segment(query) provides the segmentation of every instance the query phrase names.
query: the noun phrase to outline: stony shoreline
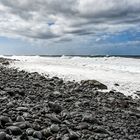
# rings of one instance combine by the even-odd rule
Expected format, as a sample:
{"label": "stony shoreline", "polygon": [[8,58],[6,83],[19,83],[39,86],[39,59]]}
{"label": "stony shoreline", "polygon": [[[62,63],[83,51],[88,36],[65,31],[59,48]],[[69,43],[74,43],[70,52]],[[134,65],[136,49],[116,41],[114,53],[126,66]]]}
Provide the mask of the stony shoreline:
{"label": "stony shoreline", "polygon": [[127,97],[123,94],[118,92],[113,91],[107,92],[98,91],[98,89],[106,89],[107,87],[99,82],[94,80],[81,81],[81,83],[71,82],[65,82],[57,77],[50,78],[46,78],[42,76],[37,73],[28,73],[24,71],[20,71],[6,67],[10,62],[10,60],[0,58],[0,63],[0,131],[0,140],[59,140],[140,140],[140,99],[132,99],[132,97]]}

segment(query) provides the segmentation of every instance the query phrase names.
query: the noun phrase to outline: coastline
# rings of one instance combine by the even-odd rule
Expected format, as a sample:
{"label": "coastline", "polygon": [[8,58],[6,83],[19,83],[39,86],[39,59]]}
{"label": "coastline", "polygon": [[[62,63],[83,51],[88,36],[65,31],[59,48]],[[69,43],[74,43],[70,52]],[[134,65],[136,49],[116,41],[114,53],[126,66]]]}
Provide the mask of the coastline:
{"label": "coastline", "polygon": [[[18,68],[20,70],[24,70],[30,73],[33,72],[37,72],[44,75],[49,75],[49,77],[53,77],[55,76],[63,79],[66,81],[73,81],[79,82],[82,80],[90,80],[94,79],[103,83],[108,86],[108,90],[115,90],[125,94],[127,96],[132,96],[135,98],[136,94],[135,94],[140,88],[140,59],[125,58],[115,57],[100,57],[96,58],[82,57],[69,57],[65,56],[61,57],[50,57],[30,56],[14,56],[10,57],[7,57],[7,58],[20,60],[18,61],[14,61],[10,66],[14,68]],[[117,83],[120,86],[116,86]]]}
{"label": "coastline", "polygon": [[73,140],[80,139],[84,140],[105,139],[128,139],[132,140],[136,138],[140,140],[140,133],[139,129],[140,119],[140,99],[134,99],[119,92],[114,91],[104,92],[97,90],[100,89],[106,89],[107,87],[99,82],[91,80],[83,81],[81,83],[75,82],[66,82],[61,79],[57,77],[47,78],[37,73],[30,73],[23,71],[18,71],[17,69],[9,68],[5,65],[7,61],[10,62],[8,59],[1,59],[0,63],[3,65],[0,65],[0,98],[1,102],[0,125],[0,136],[4,136],[6,140],[9,138],[29,139],[29,140],[37,138],[38,139],[59,140]]}

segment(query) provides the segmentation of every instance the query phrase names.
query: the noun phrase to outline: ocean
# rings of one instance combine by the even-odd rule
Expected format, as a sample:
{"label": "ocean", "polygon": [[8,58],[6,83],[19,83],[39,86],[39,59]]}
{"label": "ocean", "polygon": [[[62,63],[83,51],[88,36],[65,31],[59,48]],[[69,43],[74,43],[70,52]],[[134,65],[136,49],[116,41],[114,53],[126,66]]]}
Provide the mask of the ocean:
{"label": "ocean", "polygon": [[[72,56],[64,56],[56,55],[54,56],[43,55],[39,56],[3,56],[1,57],[6,57],[19,60],[20,61],[16,61],[10,66],[16,68],[20,70],[25,70],[29,72],[37,72],[44,75],[52,77],[55,76],[62,78],[67,81],[73,81],[73,80],[78,82],[82,80],[94,79],[99,81],[103,83],[108,86],[108,90],[115,90],[123,93],[126,95],[130,95],[134,96],[134,92],[140,91],[140,56],[104,56],[100,55],[92,56],[86,56],[80,55],[76,56],[70,55]],[[116,86],[117,83],[120,86]]]}

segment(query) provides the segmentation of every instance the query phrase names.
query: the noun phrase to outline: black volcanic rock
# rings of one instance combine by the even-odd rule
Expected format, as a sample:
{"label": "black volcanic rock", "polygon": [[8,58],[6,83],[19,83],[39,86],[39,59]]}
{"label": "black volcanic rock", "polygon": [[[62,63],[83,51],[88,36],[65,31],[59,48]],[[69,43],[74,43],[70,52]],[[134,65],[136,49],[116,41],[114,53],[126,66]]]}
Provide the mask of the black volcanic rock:
{"label": "black volcanic rock", "polygon": [[95,80],[83,80],[82,82],[81,80],[81,85],[84,86],[95,88],[102,89],[107,89],[107,86]]}
{"label": "black volcanic rock", "polygon": [[49,102],[48,105],[52,111],[54,111],[56,113],[60,113],[62,111],[62,107],[58,104],[57,103]]}
{"label": "black volcanic rock", "polygon": [[[42,76],[37,73],[28,73],[24,71],[19,71],[16,69],[9,68],[1,64],[7,61],[11,63],[12,60],[8,60],[3,58],[0,58],[0,126],[0,140],[10,140],[14,139],[29,140],[111,140],[116,139],[129,140],[140,139],[140,98],[134,99],[131,97],[127,97],[123,94],[119,92],[113,91],[107,92],[97,89],[107,89],[107,86],[95,80],[89,80],[78,82],[65,81],[56,77],[51,78]],[[136,93],[139,95],[139,92]]]}
{"label": "black volcanic rock", "polygon": [[6,133],[4,132],[0,132],[0,140],[5,140],[6,138]]}
{"label": "black volcanic rock", "polygon": [[6,128],[7,132],[16,136],[19,135],[23,134],[22,133],[22,131],[19,127],[15,126],[10,126]]}

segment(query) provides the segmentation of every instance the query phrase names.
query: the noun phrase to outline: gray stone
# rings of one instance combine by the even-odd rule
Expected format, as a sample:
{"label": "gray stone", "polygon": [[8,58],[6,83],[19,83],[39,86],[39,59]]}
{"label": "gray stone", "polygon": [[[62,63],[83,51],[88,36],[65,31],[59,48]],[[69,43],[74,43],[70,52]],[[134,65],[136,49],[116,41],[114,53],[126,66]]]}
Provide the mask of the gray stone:
{"label": "gray stone", "polygon": [[29,127],[26,131],[27,135],[31,136],[32,134],[33,136],[34,130],[35,129],[30,128]]}
{"label": "gray stone", "polygon": [[80,137],[78,133],[71,130],[69,130],[69,139],[72,140],[76,140]]}
{"label": "gray stone", "polygon": [[62,111],[62,107],[58,104],[57,103],[49,102],[48,105],[52,111],[56,113],[60,113]]}
{"label": "gray stone", "polygon": [[93,127],[93,131],[97,133],[106,134],[110,134],[110,132],[102,127],[98,126],[94,126],[96,127]]}
{"label": "gray stone", "polygon": [[51,131],[54,132],[58,132],[60,128],[59,127],[58,125],[52,124],[50,128]]}
{"label": "gray stone", "polygon": [[25,122],[25,121],[24,117],[20,116],[19,115],[16,119],[17,122]]}
{"label": "gray stone", "polygon": [[87,113],[83,115],[83,117],[82,121],[91,123],[96,124],[100,124],[102,123],[98,121],[92,114]]}
{"label": "gray stone", "polygon": [[42,130],[42,134],[46,137],[48,137],[52,135],[53,135],[50,129],[51,128],[47,128]]}
{"label": "gray stone", "polygon": [[34,139],[35,138],[37,138],[41,139],[42,137],[42,133],[39,131],[35,131],[33,134]]}
{"label": "gray stone", "polygon": [[0,132],[0,140],[5,140],[6,136],[6,133],[4,132]]}
{"label": "gray stone", "polygon": [[12,136],[11,136],[7,134],[6,135],[6,140],[12,140]]}
{"label": "gray stone", "polygon": [[0,116],[0,120],[2,125],[6,124],[6,123],[10,122],[10,121],[9,117],[5,116]]}
{"label": "gray stone", "polygon": [[58,91],[54,91],[53,94],[53,96],[57,98],[57,97],[61,97],[63,95]]}
{"label": "gray stone", "polygon": [[19,107],[15,110],[20,111],[27,111],[29,109],[25,107]]}
{"label": "gray stone", "polygon": [[76,127],[76,128],[80,130],[84,129],[88,129],[89,126],[88,123],[83,123],[85,122],[81,123]]}
{"label": "gray stone", "polygon": [[21,135],[22,133],[22,131],[19,127],[15,126],[10,126],[6,128],[6,130],[14,135]]}

